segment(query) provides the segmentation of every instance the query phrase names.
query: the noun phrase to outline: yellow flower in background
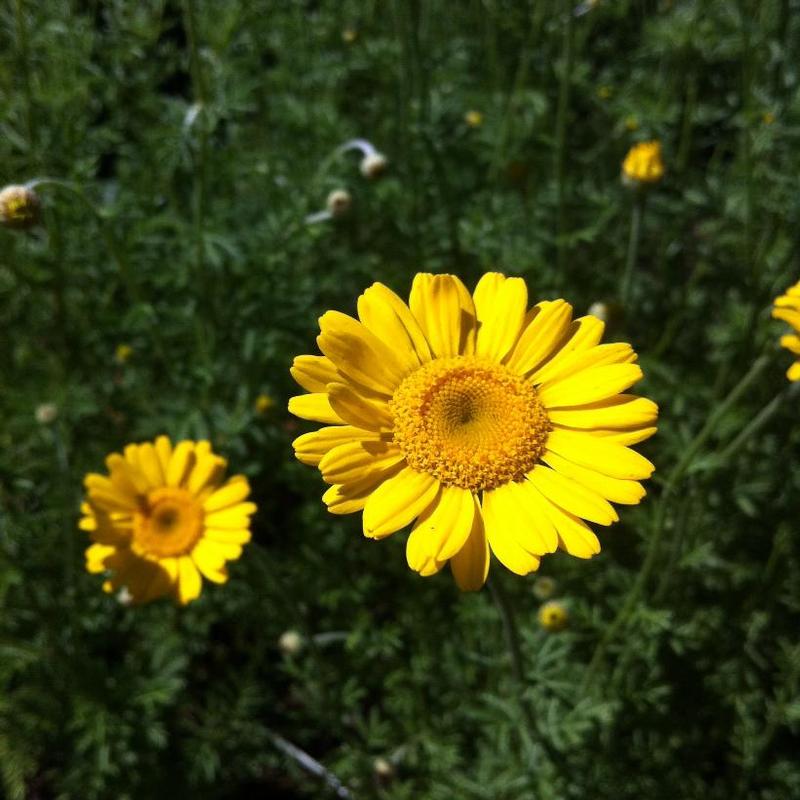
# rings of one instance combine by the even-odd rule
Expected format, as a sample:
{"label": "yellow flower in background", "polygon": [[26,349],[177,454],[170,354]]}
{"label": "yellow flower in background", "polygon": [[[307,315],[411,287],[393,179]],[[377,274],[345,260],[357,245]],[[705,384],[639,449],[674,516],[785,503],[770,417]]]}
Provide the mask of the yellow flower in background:
{"label": "yellow flower in background", "polygon": [[352,28],[347,28],[342,31],[341,37],[343,41],[347,44],[353,44],[357,40],[358,36],[358,31]]}
{"label": "yellow flower in background", "polygon": [[117,346],[115,352],[115,360],[120,364],[124,364],[128,362],[132,356],[134,352],[133,348],[129,345],[124,343]]}
{"label": "yellow flower in background", "polygon": [[538,613],[538,620],[542,628],[549,632],[557,632],[562,630],[567,626],[569,616],[566,607],[561,603],[557,601],[549,601],[540,607]]}
{"label": "yellow flower in background", "polygon": [[597,95],[599,99],[605,100],[609,99],[612,95],[612,91],[611,87],[605,85],[601,85],[597,90]]}
{"label": "yellow flower in background", "polygon": [[465,590],[479,590],[488,575],[490,549],[508,569],[522,576],[538,568],[541,556],[559,548],[584,559],[600,552],[599,540],[584,520],[607,526],[619,518],[609,501],[636,505],[646,493],[638,481],[651,475],[654,465],[629,447],[653,435],[658,406],[649,400],[622,393],[643,377],[630,344],[600,344],[605,325],[590,315],[572,321],[572,307],[563,300],[542,301],[529,310],[526,282],[497,273],[484,274],[472,296],[457,276],[424,274],[415,276],[408,305],[386,286],[376,282],[358,298],[358,320],[333,310],[320,317],[319,356],[297,356],[291,374],[308,393],[290,399],[289,410],[299,417],[327,425],[294,441],[297,459],[318,467],[330,487],[322,497],[332,514],[362,512],[364,535],[379,540],[416,521],[406,546],[409,567],[425,576],[436,573],[449,561],[458,585]]}
{"label": "yellow flower in background", "polygon": [[635,132],[639,127],[639,121],[635,116],[631,115],[625,118],[625,125],[626,129],[630,132]]}
{"label": "yellow flower in background", "polygon": [[483,124],[484,116],[480,111],[474,110],[470,110],[465,113],[464,119],[467,125],[471,128],[478,128]]}
{"label": "yellow flower in background", "polygon": [[[786,293],[777,298],[774,302],[774,307],[772,313],[773,318],[785,321],[792,327],[794,333],[783,335],[780,340],[781,345],[792,353],[800,357],[800,309],[800,281],[787,290]],[[790,381],[800,381],[800,358],[798,358],[788,369],[786,375]]]}
{"label": "yellow flower in background", "polygon": [[168,594],[183,606],[198,597],[201,591],[201,575],[216,583],[224,583],[228,577],[225,562],[239,558],[243,545],[250,540],[250,517],[256,510],[255,504],[245,501],[251,491],[247,479],[239,474],[225,481],[226,460],[213,453],[208,442],[181,441],[174,448],[167,436],[159,436],[154,443],[128,444],[123,454],[112,453],[106,460],[109,475],[91,473],[85,477],[86,500],[82,505],[81,529],[88,532],[94,543],[86,550],[86,569],[92,573],[110,573],[103,587],[108,593],[126,587],[133,603],[143,603]]}
{"label": "yellow flower in background", "polygon": [[257,397],[254,405],[257,413],[261,415],[264,415],[274,407],[275,403],[272,397],[263,393]]}
{"label": "yellow flower in background", "polygon": [[637,186],[653,184],[661,180],[665,170],[661,155],[661,143],[656,140],[652,141],[639,143],[631,147],[622,164],[623,180],[630,186]]}
{"label": "yellow flower in background", "polygon": [[41,215],[41,202],[36,192],[26,186],[18,185],[10,185],[0,190],[0,224],[15,230],[23,230],[33,227],[39,222]]}
{"label": "yellow flower in background", "polygon": [[767,111],[762,115],[762,120],[765,125],[772,125],[776,120],[776,115],[771,111]]}

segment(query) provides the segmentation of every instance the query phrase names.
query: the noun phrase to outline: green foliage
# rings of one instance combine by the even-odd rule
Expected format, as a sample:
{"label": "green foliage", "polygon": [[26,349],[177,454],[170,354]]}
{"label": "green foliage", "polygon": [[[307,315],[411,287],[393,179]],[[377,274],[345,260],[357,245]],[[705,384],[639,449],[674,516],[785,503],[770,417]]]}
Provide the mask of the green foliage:
{"label": "green foliage", "polygon": [[[798,16],[789,0],[602,2],[578,17],[562,2],[251,2],[228,0],[13,1],[0,8],[0,185],[53,177],[79,189],[42,183],[44,224],[26,233],[0,230],[0,775],[7,798],[308,797],[336,795],[275,742],[288,740],[322,764],[359,798],[529,800],[679,798],[784,800],[799,796],[800,622],[796,397],[784,387],[790,355],[772,348],[784,326],[767,319],[771,300],[798,277]],[[570,628],[554,635],[538,629],[532,581],[492,570],[516,609],[525,674],[516,681],[491,593],[461,597],[447,574],[422,580],[405,566],[403,533],[377,544],[361,537],[359,519],[326,514],[317,473],[293,461],[290,443],[301,429],[285,410],[292,356],[313,351],[316,319],[328,307],[353,312],[356,295],[376,279],[406,295],[416,270],[455,271],[470,283],[490,268],[524,276],[535,300],[563,296],[581,313],[593,302],[616,300],[627,252],[633,195],[619,181],[620,162],[633,141],[661,139],[668,175],[647,197],[632,302],[608,333],[635,346],[647,377],[640,390],[661,404],[660,433],[641,449],[658,465],[647,499],[601,535],[604,553],[588,563],[558,553],[542,562],[570,609]],[[160,433],[208,439],[252,482],[259,507],[253,538],[225,587],[206,586],[201,599],[182,611],[162,602],[134,610],[107,596],[82,566],[86,537],[76,529],[83,474],[101,468],[106,453]],[[669,493],[669,476],[714,411],[765,348],[771,364],[724,413]],[[390,159],[386,176],[372,182],[359,174],[357,154],[334,151],[352,137],[366,137]],[[338,221],[306,222],[340,186],[353,195],[353,212]],[[656,559],[630,612],[620,613],[651,548]],[[281,653],[277,640],[289,628],[301,632],[306,645],[295,656]],[[786,394],[750,436],[736,438],[778,392]],[[40,425],[34,411],[46,401],[58,405],[57,420]],[[278,402],[263,416],[253,406],[262,391]],[[483,125],[470,129],[463,117],[470,108],[483,112]],[[653,545],[661,498],[665,500],[664,535]],[[563,139],[556,126],[560,91],[566,110]],[[114,361],[120,343],[134,347],[127,364]],[[375,758],[388,759],[391,775],[375,771]]]}

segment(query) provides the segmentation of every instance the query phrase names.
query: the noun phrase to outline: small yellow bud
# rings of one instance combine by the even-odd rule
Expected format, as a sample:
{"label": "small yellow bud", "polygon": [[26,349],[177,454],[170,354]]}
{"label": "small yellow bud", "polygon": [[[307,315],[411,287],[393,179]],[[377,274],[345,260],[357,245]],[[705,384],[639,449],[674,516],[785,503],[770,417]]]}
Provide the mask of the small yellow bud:
{"label": "small yellow bud", "polygon": [[776,120],[776,115],[772,111],[768,111],[763,114],[762,118],[763,124],[768,125],[772,125]]}
{"label": "small yellow bud", "polygon": [[465,113],[464,119],[467,125],[471,128],[478,128],[483,124],[484,116],[480,111],[474,110],[470,110]]}
{"label": "small yellow bud", "polygon": [[533,587],[533,592],[536,598],[543,601],[552,597],[556,590],[557,584],[553,578],[546,576],[538,576],[534,582]]}
{"label": "small yellow bud", "polygon": [[389,782],[395,775],[395,767],[389,760],[383,757],[376,757],[373,762],[373,772],[380,782]]}
{"label": "small yellow bud", "polygon": [[335,218],[339,218],[345,215],[349,212],[352,205],[352,199],[350,193],[343,189],[338,189],[331,192],[328,196],[326,204],[328,212]]}
{"label": "small yellow bud", "polygon": [[129,344],[122,343],[117,346],[115,352],[115,359],[118,364],[125,364],[130,360],[134,352],[133,348]]}
{"label": "small yellow bud", "polygon": [[642,142],[631,147],[622,164],[622,178],[625,185],[631,188],[638,188],[644,185],[651,185],[657,183],[663,178],[665,170],[661,155],[661,145],[658,140]]}
{"label": "small yellow bud", "polygon": [[275,403],[272,397],[266,394],[262,393],[256,399],[254,404],[256,412],[261,415],[265,414],[274,407]]}
{"label": "small yellow bud", "polygon": [[597,88],[597,95],[599,99],[605,100],[609,99],[612,94],[612,89],[608,86],[604,85]]}
{"label": "small yellow bud", "polygon": [[41,202],[38,196],[33,190],[21,185],[9,185],[0,192],[0,223],[11,229],[20,230],[28,229],[34,226],[39,222],[41,209]]}
{"label": "small yellow bud", "polygon": [[625,119],[625,125],[626,129],[630,132],[635,132],[639,127],[639,121],[635,116],[631,115]]}
{"label": "small yellow bud", "polygon": [[374,179],[382,175],[386,170],[388,162],[385,156],[377,152],[373,152],[365,156],[360,163],[360,170],[363,176],[369,179]]}
{"label": "small yellow bud", "polygon": [[56,404],[52,403],[45,403],[38,406],[35,410],[35,420],[41,425],[48,425],[53,423],[57,419],[58,413],[58,408]]}
{"label": "small yellow bud", "polygon": [[278,644],[279,648],[284,655],[291,656],[297,655],[304,649],[305,643],[304,637],[298,632],[294,630],[286,630],[279,638]]}
{"label": "small yellow bud", "polygon": [[343,41],[347,44],[353,44],[358,38],[358,31],[352,28],[347,28],[342,31],[341,37]]}
{"label": "small yellow bud", "polygon": [[568,612],[565,606],[561,603],[557,601],[550,601],[543,604],[538,611],[538,620],[542,628],[549,632],[557,632],[563,630],[566,626],[568,622]]}

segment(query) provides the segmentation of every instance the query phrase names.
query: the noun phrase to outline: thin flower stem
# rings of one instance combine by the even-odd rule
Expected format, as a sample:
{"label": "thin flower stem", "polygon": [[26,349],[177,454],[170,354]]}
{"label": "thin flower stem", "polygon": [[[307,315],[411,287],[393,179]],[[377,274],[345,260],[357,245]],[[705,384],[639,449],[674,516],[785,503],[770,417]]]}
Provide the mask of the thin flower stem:
{"label": "thin flower stem", "polygon": [[[29,186],[33,189],[52,188],[67,192],[78,200],[87,208],[97,221],[100,232],[111,260],[115,263],[121,280],[132,303],[141,305],[145,302],[137,284],[133,277],[125,254],[119,243],[107,217],[88,197],[80,186],[66,181],[48,178],[41,178],[30,182]],[[154,347],[159,358],[164,359],[164,349],[160,334],[158,325],[154,323],[151,327]]]}
{"label": "thin flower stem", "polygon": [[645,193],[637,189],[632,205],[630,231],[625,267],[620,287],[620,302],[623,309],[627,309],[631,297],[638,254],[645,203]]}
{"label": "thin flower stem", "polygon": [[555,164],[557,203],[557,260],[559,275],[562,282],[567,256],[567,245],[566,241],[567,227],[566,202],[566,133],[574,55],[573,51],[574,31],[573,0],[564,0],[562,4],[563,24],[563,40],[560,77],[556,119],[555,146]]}
{"label": "thin flower stem", "polygon": [[590,686],[608,647],[620,631],[624,629],[636,604],[640,599],[655,565],[665,527],[669,501],[688,471],[697,455],[716,429],[719,422],[751,385],[759,378],[770,362],[771,356],[765,353],[757,359],[748,371],[709,417],[701,430],[684,451],[682,456],[669,474],[656,507],[652,532],[643,564],[620,610],[598,643],[585,672],[579,696]]}

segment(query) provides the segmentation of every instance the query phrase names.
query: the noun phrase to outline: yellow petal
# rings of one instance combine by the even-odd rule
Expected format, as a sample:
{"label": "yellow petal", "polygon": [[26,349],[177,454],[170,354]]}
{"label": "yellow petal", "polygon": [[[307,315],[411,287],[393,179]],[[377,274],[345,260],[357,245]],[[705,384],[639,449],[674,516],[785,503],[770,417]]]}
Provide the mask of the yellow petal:
{"label": "yellow petal", "polygon": [[149,485],[149,488],[156,488],[164,485],[165,478],[159,457],[153,444],[148,442],[140,445],[139,452],[139,466]]}
{"label": "yellow petal", "polygon": [[643,428],[630,430],[604,429],[594,429],[590,432],[596,436],[600,437],[604,440],[627,446],[637,444],[649,438],[656,433],[657,428],[652,426]]}
{"label": "yellow petal", "polygon": [[155,449],[159,460],[164,481],[166,481],[166,477],[172,453],[172,447],[170,439],[166,436],[162,435],[155,440]]}
{"label": "yellow petal", "polygon": [[630,345],[626,343],[608,343],[585,349],[574,350],[567,352],[563,350],[557,354],[542,367],[531,372],[530,379],[541,386],[575,374],[591,367],[597,367],[610,364],[629,363],[636,361],[637,356]]}
{"label": "yellow petal", "polygon": [[800,360],[791,365],[788,369],[786,373],[787,377],[790,381],[796,381],[800,380]]}
{"label": "yellow petal", "polygon": [[461,591],[478,591],[485,584],[489,569],[490,556],[488,544],[485,533],[482,514],[479,506],[476,505],[472,528],[469,537],[460,551],[452,557],[449,563],[455,580]]}
{"label": "yellow petal", "polygon": [[105,476],[90,472],[83,481],[92,505],[110,512],[125,510],[131,511],[138,507],[137,497],[131,492],[125,491]]}
{"label": "yellow petal", "polygon": [[589,558],[600,552],[600,543],[593,531],[581,520],[552,502],[542,495],[543,501],[543,507],[558,532],[560,547],[571,555],[581,558]]}
{"label": "yellow petal", "polygon": [[384,342],[408,351],[408,357],[418,366],[431,360],[430,347],[419,324],[401,298],[381,283],[375,283],[360,296],[357,304],[359,317],[363,324]]}
{"label": "yellow petal", "polygon": [[608,501],[595,492],[569,477],[550,468],[543,464],[538,464],[527,475],[527,479],[537,488],[540,493],[564,509],[577,516],[602,525],[608,525],[618,520],[618,515]]}
{"label": "yellow petal", "polygon": [[517,523],[517,517],[511,505],[503,502],[503,491],[490,490],[483,493],[482,510],[487,539],[492,552],[505,567],[519,575],[526,575],[539,568],[540,558],[524,549],[518,542],[512,531]]}
{"label": "yellow petal", "polygon": [[302,355],[295,358],[289,372],[298,384],[311,393],[325,393],[328,382],[341,381],[341,376],[332,362],[324,356]]}
{"label": "yellow petal", "polygon": [[583,405],[559,409],[555,408],[548,409],[548,417],[552,423],[566,427],[587,429],[596,428],[637,428],[651,425],[658,417],[658,406],[649,399],[626,394],[621,394],[605,400]]}
{"label": "yellow petal", "polygon": [[207,514],[224,509],[237,504],[244,500],[249,495],[250,491],[249,483],[245,477],[240,474],[229,479],[226,484],[207,497],[203,503],[204,510]]}
{"label": "yellow petal", "polygon": [[188,473],[194,463],[194,444],[190,441],[182,441],[177,444],[172,454],[167,471],[166,478],[166,482],[168,486],[181,486]]}
{"label": "yellow petal", "polygon": [[[477,334],[476,353],[500,362],[517,342],[525,320],[527,308],[527,286],[522,278],[507,278],[494,294],[490,308],[480,309],[476,298],[478,312],[479,326]],[[478,297],[478,288],[474,296]]]}
{"label": "yellow petal", "polygon": [[581,405],[607,399],[625,390],[642,378],[641,368],[635,364],[615,364],[589,368],[540,388],[539,397],[546,408]]}
{"label": "yellow petal", "polygon": [[441,357],[454,356],[468,351],[467,342],[475,327],[475,313],[471,297],[461,281],[453,275],[434,275],[426,273],[418,273],[414,279],[410,295],[410,309],[422,329],[434,355]]}
{"label": "yellow petal", "polygon": [[317,466],[322,458],[333,448],[346,443],[356,441],[380,441],[380,436],[375,432],[347,425],[325,427],[303,435],[294,440],[293,445],[295,455],[302,463],[313,466]]}
{"label": "yellow petal", "polygon": [[332,408],[328,393],[313,393],[291,397],[288,404],[288,410],[298,418],[331,424],[344,423],[341,418]]}
{"label": "yellow petal", "polygon": [[371,471],[358,480],[351,483],[331,486],[324,494],[322,498],[330,513],[341,515],[353,513],[363,509],[367,500],[377,486],[400,471],[404,466],[403,462],[387,469]]}
{"label": "yellow petal", "polygon": [[361,323],[349,316],[336,311],[328,311],[320,319],[321,334],[317,339],[320,350],[331,359],[341,373],[375,392],[390,396],[402,381],[419,363],[409,353],[398,350],[381,340]]}
{"label": "yellow petal", "polygon": [[125,494],[144,495],[152,488],[138,465],[138,446],[130,445],[125,448],[125,457],[121,456],[117,453],[110,454],[106,459],[106,464],[109,470],[111,482]]}
{"label": "yellow petal", "polygon": [[205,533],[206,538],[215,542],[224,544],[241,545],[248,543],[252,539],[252,534],[248,528],[249,520],[245,520],[241,528],[217,527],[210,527],[206,528]]}
{"label": "yellow petal", "polygon": [[[472,530],[476,501],[470,491],[456,487],[442,487],[440,494],[419,517],[409,537],[407,548],[407,556],[412,569],[421,572],[427,562],[431,561],[443,563],[456,554],[465,544]],[[411,563],[412,556],[417,566]]]}
{"label": "yellow petal", "polygon": [[544,457],[545,462],[559,473],[575,480],[608,500],[618,503],[628,505],[638,504],[646,493],[642,485],[636,481],[613,478],[589,468],[578,465],[552,452],[547,452]]}
{"label": "yellow petal", "polygon": [[379,441],[355,441],[345,443],[334,448],[323,457],[319,465],[324,480],[331,484],[343,484],[359,480],[367,472],[390,467],[404,460],[405,456],[399,448],[393,444]]}
{"label": "yellow petal", "polygon": [[557,534],[545,518],[543,523],[539,509],[535,507],[535,494],[525,482],[510,482],[484,493],[484,516],[491,545],[492,541],[490,521],[496,521],[496,527],[502,527],[505,535],[526,552],[537,557],[555,550],[558,543]]}
{"label": "yellow petal", "polygon": [[630,480],[638,480],[650,477],[655,468],[644,456],[624,446],[603,437],[598,437],[589,433],[571,432],[556,428],[550,432],[547,443],[547,450],[553,452],[574,463],[598,471],[611,477]]}
{"label": "yellow petal", "polygon": [[102,544],[93,544],[85,550],[86,566],[87,571],[94,574],[102,572],[106,570],[105,560],[116,552],[116,547]]}
{"label": "yellow petal", "polygon": [[785,348],[796,354],[800,354],[800,337],[792,334],[788,334],[781,337],[780,340],[781,345]]}
{"label": "yellow petal", "polygon": [[201,539],[192,550],[191,557],[195,565],[202,575],[211,581],[219,584],[225,583],[228,577],[225,565],[225,559],[213,545],[207,540]]}
{"label": "yellow petal", "polygon": [[190,555],[179,558],[178,565],[177,598],[180,605],[185,605],[199,597],[201,590],[201,580],[200,575]]}
{"label": "yellow petal", "polygon": [[552,301],[544,301],[535,306],[507,362],[510,369],[520,374],[526,374],[535,368],[558,348],[566,336],[570,323],[573,308],[562,299]]}
{"label": "yellow petal", "polygon": [[391,429],[393,424],[388,404],[372,398],[368,398],[358,392],[350,386],[333,382],[329,387],[329,394],[330,404],[339,421],[348,423],[356,427],[368,430],[377,431]]}
{"label": "yellow petal", "polygon": [[398,473],[381,484],[370,496],[365,504],[363,516],[363,531],[366,536],[372,538],[382,538],[406,526],[424,511],[439,491],[439,482],[430,475],[418,472],[406,466]]}

